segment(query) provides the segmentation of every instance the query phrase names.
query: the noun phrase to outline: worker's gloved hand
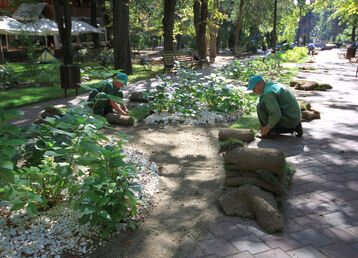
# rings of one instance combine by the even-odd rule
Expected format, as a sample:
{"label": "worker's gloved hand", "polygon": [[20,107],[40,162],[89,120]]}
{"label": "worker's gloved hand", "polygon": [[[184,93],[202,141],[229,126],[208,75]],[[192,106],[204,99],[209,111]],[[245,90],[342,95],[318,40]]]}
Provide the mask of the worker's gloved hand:
{"label": "worker's gloved hand", "polygon": [[262,127],[260,131],[261,131],[261,136],[267,136],[271,129],[269,126],[266,126]]}

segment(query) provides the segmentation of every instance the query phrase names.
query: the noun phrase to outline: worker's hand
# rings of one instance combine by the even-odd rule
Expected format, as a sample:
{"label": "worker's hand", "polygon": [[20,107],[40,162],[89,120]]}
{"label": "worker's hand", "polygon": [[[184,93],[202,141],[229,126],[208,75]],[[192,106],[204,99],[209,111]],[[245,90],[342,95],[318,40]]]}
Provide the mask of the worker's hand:
{"label": "worker's hand", "polygon": [[268,132],[269,133],[271,129],[269,126],[265,126],[261,128],[261,136],[267,136]]}

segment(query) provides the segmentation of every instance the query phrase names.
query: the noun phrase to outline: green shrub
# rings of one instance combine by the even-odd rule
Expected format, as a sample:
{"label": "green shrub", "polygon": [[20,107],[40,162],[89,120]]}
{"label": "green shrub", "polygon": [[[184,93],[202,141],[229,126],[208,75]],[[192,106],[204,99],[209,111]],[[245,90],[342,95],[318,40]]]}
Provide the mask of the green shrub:
{"label": "green shrub", "polygon": [[18,159],[19,158],[18,153],[20,152],[21,146],[25,143],[25,139],[23,137],[23,130],[11,124],[10,125],[10,121],[20,115],[21,113],[14,111],[7,111],[0,109],[0,198],[7,196],[4,187],[9,184],[14,183],[14,169],[16,168]]}
{"label": "green shrub", "polygon": [[4,64],[6,65],[0,65],[0,79],[2,87],[6,88],[10,88],[12,86],[17,83],[17,81],[14,75],[15,75],[15,71],[13,70],[11,66]]}
{"label": "green shrub", "polygon": [[228,84],[225,77],[219,74],[212,74],[204,77],[201,73],[182,68],[178,70],[178,76],[174,79],[167,77],[161,78],[161,81],[159,85],[148,93],[148,98],[150,101],[151,110],[155,112],[161,112],[165,111],[171,113],[177,112],[187,116],[196,116],[197,113],[203,110],[208,110],[227,113],[241,111],[245,112],[250,109],[252,103],[248,97],[239,89],[230,84]]}
{"label": "green shrub", "polygon": [[[69,201],[81,214],[80,223],[89,223],[100,228],[103,236],[107,236],[116,229],[116,225],[121,222],[126,221],[136,214],[136,194],[138,187],[133,181],[136,176],[135,170],[131,165],[124,162],[121,141],[113,142],[100,131],[107,125],[104,118],[95,116],[84,106],[80,105],[69,110],[61,117],[49,117],[42,123],[31,128],[27,133],[32,145],[31,153],[22,153],[28,161],[21,168],[13,159],[16,152],[13,147],[25,143],[11,132],[12,126],[4,126],[0,128],[1,144],[1,152],[9,152],[1,157],[1,167],[10,173],[0,173],[1,178],[7,178],[7,185],[0,185],[3,199],[10,202],[13,210],[25,208],[29,214],[35,215],[41,210],[47,209],[63,201]],[[36,158],[31,157],[36,154]]]}
{"label": "green shrub", "polygon": [[288,50],[280,55],[280,58],[282,62],[291,62],[296,63],[301,61],[308,56],[308,52],[306,47],[295,47],[294,49]]}

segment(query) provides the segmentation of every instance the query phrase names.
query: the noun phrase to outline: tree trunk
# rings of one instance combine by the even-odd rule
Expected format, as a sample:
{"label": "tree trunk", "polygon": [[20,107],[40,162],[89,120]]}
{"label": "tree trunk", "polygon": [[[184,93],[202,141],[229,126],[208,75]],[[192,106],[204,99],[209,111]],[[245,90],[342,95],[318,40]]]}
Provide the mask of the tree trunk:
{"label": "tree trunk", "polygon": [[115,69],[119,69],[123,70],[126,74],[132,74],[132,69],[131,54],[129,38],[129,0],[113,0],[113,27],[114,41],[113,39],[114,45],[114,61]]}
{"label": "tree trunk", "polygon": [[[208,27],[209,31],[209,51],[210,63],[214,63],[217,55],[217,44],[218,32],[219,26],[215,23],[215,19],[214,18],[211,18],[211,20]],[[211,16],[212,17],[214,13],[218,10],[219,4],[218,5],[218,0],[214,0],[213,10],[213,14]]]}
{"label": "tree trunk", "polygon": [[240,44],[240,40],[242,27],[243,19],[243,9],[245,2],[245,0],[240,0],[239,10],[238,12],[236,25],[235,38],[234,55],[238,55],[239,54]]}
{"label": "tree trunk", "polygon": [[56,21],[58,25],[60,37],[62,44],[63,53],[64,59],[64,65],[68,65],[73,63],[72,49],[71,40],[71,28],[72,30],[71,12],[69,2],[69,0],[55,0],[54,3],[55,9]]}
{"label": "tree trunk", "polygon": [[217,55],[217,42],[218,26],[215,24],[210,24],[209,27],[209,37],[210,35],[209,42],[209,51],[210,63],[214,63]]}
{"label": "tree trunk", "polygon": [[[163,23],[164,41],[164,51],[165,53],[169,53],[171,54],[167,55],[164,61],[164,65],[166,70],[170,70],[174,65],[173,53],[174,49],[173,40],[173,34],[174,26],[175,14],[176,0],[164,0],[164,17],[162,23]],[[170,57],[172,58],[167,58]]]}
{"label": "tree trunk", "polygon": [[[92,0],[91,3],[91,25],[95,27],[97,27],[97,0]],[[98,33],[93,33],[92,36],[93,41],[94,45],[95,48],[99,48],[99,37]]]}
{"label": "tree trunk", "polygon": [[207,52],[206,31],[207,20],[208,14],[208,1],[206,0],[195,0],[193,10],[194,8],[194,22],[196,34],[197,52],[198,50],[199,60],[199,66],[201,67],[202,65],[207,63],[207,58],[206,60]]}
{"label": "tree trunk", "polygon": [[298,0],[297,3],[298,1],[299,9],[299,21],[296,40],[297,41],[297,45],[300,46],[300,39],[302,31],[303,18],[302,15],[303,7],[305,3],[305,0]]}
{"label": "tree trunk", "polygon": [[352,43],[355,42],[356,34],[357,25],[356,24],[352,26],[352,33],[351,37]]}
{"label": "tree trunk", "polygon": [[276,48],[277,34],[277,0],[274,0],[274,13],[273,18],[274,16],[273,27],[273,35],[272,40],[273,52],[276,52]]}

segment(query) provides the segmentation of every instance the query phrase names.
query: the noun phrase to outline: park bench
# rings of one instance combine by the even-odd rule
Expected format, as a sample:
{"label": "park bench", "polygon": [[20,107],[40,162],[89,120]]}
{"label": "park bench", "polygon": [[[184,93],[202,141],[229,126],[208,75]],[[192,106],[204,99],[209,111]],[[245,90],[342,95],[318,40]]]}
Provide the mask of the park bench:
{"label": "park bench", "polygon": [[163,65],[168,64],[174,64],[174,62],[184,63],[189,64],[190,68],[198,62],[194,60],[193,56],[182,54],[178,54],[174,52],[163,52],[161,57],[157,57],[143,56],[140,57],[139,60],[140,65],[143,65],[147,70],[151,70],[152,65],[163,64]]}
{"label": "park bench", "polygon": [[164,65],[168,63],[168,64],[172,64],[175,62],[180,62],[178,63],[189,65],[187,66],[191,67],[195,66],[198,62],[193,56],[194,55],[187,55],[179,53],[176,53],[173,51],[169,52],[163,52],[163,61]]}

